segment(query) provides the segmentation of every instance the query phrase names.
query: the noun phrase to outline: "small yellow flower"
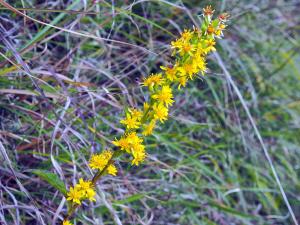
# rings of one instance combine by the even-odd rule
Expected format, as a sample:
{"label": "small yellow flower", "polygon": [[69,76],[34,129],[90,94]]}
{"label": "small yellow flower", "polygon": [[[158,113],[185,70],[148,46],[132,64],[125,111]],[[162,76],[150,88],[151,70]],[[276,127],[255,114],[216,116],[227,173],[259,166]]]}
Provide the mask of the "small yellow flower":
{"label": "small yellow flower", "polygon": [[79,182],[75,187],[82,191],[83,191],[84,195],[84,198],[88,198],[91,201],[95,201],[97,200],[93,197],[95,197],[96,193],[94,190],[94,188],[91,181],[84,181],[81,177],[79,181]]}
{"label": "small yellow flower", "polygon": [[70,189],[68,193],[67,194],[67,200],[72,201],[74,203],[76,203],[80,205],[81,204],[81,200],[84,195],[84,193],[79,189],[75,187],[73,188],[74,187],[70,187]]}
{"label": "small yellow flower", "polygon": [[136,132],[131,132],[126,134],[118,140],[114,141],[113,144],[120,148],[128,153],[132,153],[132,149],[137,145],[141,144],[143,141],[143,139],[142,139],[138,136]]}
{"label": "small yellow flower", "polygon": [[161,66],[160,68],[165,71],[166,76],[168,80],[172,82],[172,81],[176,81],[178,79],[176,75],[178,71],[177,68],[178,70],[178,66],[176,63],[174,67],[167,67]]}
{"label": "small yellow flower", "polygon": [[74,225],[68,220],[64,220],[62,225]]}
{"label": "small yellow flower", "polygon": [[156,100],[158,100],[158,102],[166,105],[167,106],[172,105],[173,101],[174,102],[173,98],[172,89],[171,90],[170,86],[164,85],[166,86],[163,86],[161,90],[160,90],[155,94],[152,95],[152,98]]}
{"label": "small yellow flower", "polygon": [[[210,52],[211,51],[216,51],[215,47],[214,47],[216,43],[215,43],[214,39],[206,39],[208,40],[204,40],[204,46],[205,46],[203,50],[205,53],[206,54]],[[203,46],[200,47],[203,48]]]}
{"label": "small yellow flower", "polygon": [[116,165],[110,164],[107,169],[108,174],[115,176],[117,175],[117,168],[114,166]]}
{"label": "small yellow flower", "polygon": [[138,129],[140,125],[140,121],[142,118],[143,112],[139,110],[134,108],[130,108],[126,114],[126,119],[121,120],[120,123],[125,125],[126,127],[126,129]]}
{"label": "small yellow flower", "polygon": [[91,201],[96,201],[95,197],[96,193],[94,189],[92,188],[88,188],[90,189],[86,189],[85,192],[85,197]]}
{"label": "small yellow flower", "polygon": [[214,34],[218,37],[220,37],[222,34],[222,30],[220,29],[216,29],[214,32]]}
{"label": "small yellow flower", "polygon": [[79,182],[77,185],[78,188],[82,190],[85,190],[91,188],[92,185],[91,181],[85,181],[81,178],[80,177]]}
{"label": "small yellow flower", "polygon": [[185,76],[183,76],[179,78],[179,84],[178,89],[182,88],[181,87],[181,86],[185,87],[187,82],[187,77]]}
{"label": "small yellow flower", "polygon": [[126,135],[129,142],[131,146],[132,147],[136,145],[141,144],[143,141],[143,139],[142,139],[138,136],[136,132],[132,132],[130,133],[129,133]]}
{"label": "small yellow flower", "polygon": [[155,85],[162,85],[164,82],[164,80],[161,73],[157,74],[152,74],[146,78],[144,80],[143,85],[148,87],[151,91]]}
{"label": "small yellow flower", "polygon": [[133,115],[127,114],[126,117],[126,119],[121,120],[120,123],[125,125],[126,127],[126,129],[138,129],[140,125],[140,123],[137,118],[132,116]]}
{"label": "small yellow flower", "polygon": [[137,118],[137,120],[141,120],[142,116],[143,116],[143,112],[137,109],[133,108],[129,108],[128,110],[132,117]]}
{"label": "small yellow flower", "polygon": [[117,139],[114,141],[112,141],[113,144],[118,147],[122,150],[127,151],[129,154],[130,152],[129,147],[130,149],[130,143],[128,139],[127,140],[126,135],[125,137],[121,137],[119,140]]}
{"label": "small yellow flower", "polygon": [[144,136],[148,136],[152,134],[156,124],[156,122],[157,121],[153,120],[149,123],[150,124],[144,125],[144,129],[142,133]]}
{"label": "small yellow flower", "polygon": [[185,29],[184,32],[181,33],[181,38],[186,41],[191,41],[189,40],[193,37],[194,33],[195,32]]}
{"label": "small yellow flower", "polygon": [[140,145],[135,146],[132,152],[133,157],[132,164],[133,165],[137,165],[137,166],[142,162],[145,160],[146,155],[145,150],[145,146],[140,144]]}
{"label": "small yellow flower", "polygon": [[197,69],[193,63],[189,62],[184,64],[179,68],[178,69],[180,73],[180,77],[184,77],[189,76],[191,79],[192,77],[197,71]]}
{"label": "small yellow flower", "polygon": [[[198,73],[200,71],[203,75],[205,71],[206,73],[206,66],[205,59],[200,55],[196,55],[198,56],[195,56],[192,62],[194,67],[196,68],[196,71],[194,72]],[[193,78],[191,77],[190,77],[191,79]]]}
{"label": "small yellow flower", "polygon": [[155,103],[153,106],[153,108],[154,118],[160,120],[160,122],[162,122],[163,123],[166,119],[167,121],[168,113],[168,108],[163,105],[164,104],[159,104]]}
{"label": "small yellow flower", "polygon": [[196,47],[188,41],[181,38],[182,39],[179,39],[175,41],[171,42],[171,46],[173,49],[177,49],[177,50],[180,55],[181,56],[185,56],[183,55],[187,54],[191,56],[193,55],[195,50],[196,50]]}
{"label": "small yellow flower", "polygon": [[90,160],[89,165],[92,169],[96,169],[101,170],[106,166],[108,162],[111,158],[113,153],[109,150],[104,150],[102,153],[98,154],[94,154],[92,155]]}

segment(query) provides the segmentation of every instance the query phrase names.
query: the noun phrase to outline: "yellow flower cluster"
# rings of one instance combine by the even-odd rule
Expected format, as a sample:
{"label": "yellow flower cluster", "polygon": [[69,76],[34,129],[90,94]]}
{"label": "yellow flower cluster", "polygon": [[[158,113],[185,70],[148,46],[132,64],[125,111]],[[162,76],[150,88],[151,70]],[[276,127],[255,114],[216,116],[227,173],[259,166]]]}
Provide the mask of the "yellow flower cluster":
{"label": "yellow flower cluster", "polygon": [[[226,25],[225,24],[229,15],[225,13],[220,15],[217,19],[212,19],[214,11],[210,6],[203,9],[203,14],[204,20],[200,28],[196,28],[182,32],[181,37],[171,43],[172,55],[176,58],[173,65],[161,66],[162,72],[149,75],[143,82],[143,86],[148,88],[150,95],[149,101],[144,103],[143,109],[130,108],[125,111],[125,118],[120,120],[120,124],[123,124],[125,128],[125,133],[119,138],[111,142],[118,150],[117,152],[129,153],[132,157],[131,165],[138,165],[144,161],[146,157],[145,147],[143,137],[147,136],[152,134],[157,124],[162,123],[168,119],[169,112],[169,108],[174,102],[173,91],[172,87],[175,85],[179,88],[186,86],[187,81],[192,80],[199,74],[204,74],[206,70],[206,57],[208,53],[215,50],[215,38],[221,38]],[[93,186],[94,182],[106,171],[109,175],[117,175],[117,169],[113,164],[113,159],[116,155],[110,150],[106,150],[101,153],[92,155],[89,164],[90,168],[98,170],[92,181],[84,181],[80,179],[78,184],[70,188],[67,199],[77,204],[81,204],[81,200],[88,199],[94,201],[95,192]],[[70,225],[67,220],[63,225]]]}
{"label": "yellow flower cluster", "polygon": [[70,189],[68,193],[67,194],[67,200],[72,201],[72,202],[80,205],[82,200],[87,199],[88,199],[91,201],[95,201],[95,196],[96,194],[93,186],[91,181],[85,181],[81,178],[80,177],[79,183],[74,186],[75,187],[70,187]]}
{"label": "yellow flower cluster", "polygon": [[[106,150],[99,154],[93,154],[90,160],[89,165],[92,169],[97,169],[101,171],[103,170],[108,163],[110,159],[111,159],[113,154],[112,151],[108,150]],[[114,164],[109,164],[107,168],[108,175],[109,174],[110,174],[116,177],[117,169]]]}
{"label": "yellow flower cluster", "polygon": [[129,132],[124,134],[119,140],[117,139],[111,143],[118,147],[122,150],[126,151],[128,153],[132,154],[134,158],[132,161],[132,165],[137,165],[140,163],[139,162],[143,161],[146,155],[145,154],[145,147],[142,142],[143,142],[143,139],[138,136],[136,132]]}
{"label": "yellow flower cluster", "polygon": [[138,165],[144,161],[146,155],[142,137],[143,136],[151,135],[158,121],[162,123],[168,118],[169,108],[173,103],[172,85],[177,84],[179,88],[184,87],[188,80],[192,80],[197,74],[204,74],[206,70],[206,55],[212,51],[215,51],[215,37],[219,38],[223,35],[222,32],[225,28],[225,24],[228,14],[222,14],[216,19],[212,20],[213,11],[210,5],[203,10],[204,20],[201,29],[186,30],[182,33],[180,38],[170,43],[173,50],[173,56],[176,56],[176,60],[173,66],[161,66],[162,72],[156,74],[152,74],[143,80],[143,86],[147,87],[150,93],[150,98],[149,102],[144,103],[144,107],[143,111],[135,109],[129,109],[126,113],[126,118],[121,120],[120,123],[125,125],[126,128],[125,133],[120,139],[116,139],[113,144],[133,156],[132,165]]}

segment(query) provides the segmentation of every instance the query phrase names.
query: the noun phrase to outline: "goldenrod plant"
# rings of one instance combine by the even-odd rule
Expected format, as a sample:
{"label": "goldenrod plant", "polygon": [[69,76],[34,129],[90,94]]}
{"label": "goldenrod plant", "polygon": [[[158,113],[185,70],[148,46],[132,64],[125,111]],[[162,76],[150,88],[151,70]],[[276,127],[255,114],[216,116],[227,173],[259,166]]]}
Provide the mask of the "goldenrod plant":
{"label": "goldenrod plant", "polygon": [[174,60],[173,65],[169,65],[161,66],[161,72],[152,74],[145,78],[142,85],[149,90],[149,100],[143,103],[141,108],[129,108],[125,110],[125,117],[120,122],[125,128],[124,134],[112,141],[111,149],[104,149],[101,153],[92,155],[89,162],[89,167],[97,172],[92,179],[85,180],[81,177],[75,186],[70,188],[67,194],[67,198],[70,206],[62,225],[68,225],[72,224],[69,220],[80,205],[85,200],[95,201],[95,186],[100,177],[106,175],[117,176],[117,170],[114,161],[123,154],[129,154],[131,157],[131,163],[134,167],[140,165],[145,159],[147,155],[144,143],[144,137],[152,134],[156,126],[165,122],[168,118],[170,108],[174,102],[173,91],[174,87],[179,89],[186,86],[187,82],[194,79],[197,75],[204,75],[206,71],[206,57],[210,52],[215,51],[216,38],[221,38],[223,35],[223,30],[227,27],[225,25],[229,15],[224,13],[213,19],[214,11],[211,6],[207,6],[203,11],[203,22],[200,28],[196,27],[192,29],[184,30],[179,38],[171,43],[172,53]]}

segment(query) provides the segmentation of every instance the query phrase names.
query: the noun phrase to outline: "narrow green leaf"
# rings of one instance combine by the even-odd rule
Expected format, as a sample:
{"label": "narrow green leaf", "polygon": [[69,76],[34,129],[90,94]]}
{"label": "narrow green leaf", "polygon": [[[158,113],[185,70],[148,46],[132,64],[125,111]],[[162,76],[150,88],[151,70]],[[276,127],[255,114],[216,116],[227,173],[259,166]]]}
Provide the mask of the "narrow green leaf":
{"label": "narrow green leaf", "polygon": [[64,182],[59,178],[56,174],[42,170],[33,170],[32,172],[38,176],[43,180],[45,181],[58,190],[65,196],[67,195],[67,190],[66,190]]}

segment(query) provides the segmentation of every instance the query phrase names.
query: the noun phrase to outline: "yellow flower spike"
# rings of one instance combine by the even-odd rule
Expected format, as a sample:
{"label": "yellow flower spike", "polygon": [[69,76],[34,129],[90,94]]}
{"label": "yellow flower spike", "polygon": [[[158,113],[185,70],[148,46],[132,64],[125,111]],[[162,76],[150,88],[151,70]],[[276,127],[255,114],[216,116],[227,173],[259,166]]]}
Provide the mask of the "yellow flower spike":
{"label": "yellow flower spike", "polygon": [[118,147],[122,150],[126,151],[126,152],[131,154],[132,152],[132,148],[136,145],[138,145],[142,143],[143,141],[143,139],[142,139],[138,136],[136,132],[131,132],[126,134],[118,140],[116,138],[116,141],[113,141],[113,144]]}
{"label": "yellow flower spike", "polygon": [[[126,112],[125,118],[119,122],[127,127],[125,133],[118,140],[117,138],[111,143],[119,148],[114,156],[111,151],[106,150],[99,154],[92,155],[89,164],[90,168],[98,170],[96,174],[92,179],[94,184],[103,174],[102,170],[107,167],[107,173],[116,177],[117,169],[113,164],[108,164],[112,157],[119,156],[121,151],[129,153],[132,157],[131,165],[140,165],[145,159],[147,155],[141,135],[147,136],[152,134],[158,120],[162,123],[168,119],[169,107],[174,101],[171,87],[173,83],[178,84],[178,89],[185,86],[188,80],[192,79],[200,72],[203,74],[206,70],[206,58],[208,53],[215,50],[215,38],[223,36],[222,32],[226,27],[225,23],[229,15],[225,13],[220,15],[217,19],[213,20],[212,18],[214,11],[211,6],[207,6],[203,11],[204,20],[201,29],[193,28],[193,30],[184,30],[179,38],[171,42],[172,55],[176,55],[176,62],[171,66],[161,66],[162,73],[152,74],[143,80],[143,85],[149,88],[151,98],[148,102],[144,102],[143,111],[133,108],[129,108]],[[95,202],[95,191],[90,181],[85,181],[81,178],[78,184],[71,188],[67,194],[67,200],[80,205],[85,198]],[[78,205],[72,204],[71,209],[66,218],[70,218]],[[69,221],[65,220],[62,225],[71,225]]]}
{"label": "yellow flower spike", "polygon": [[84,196],[84,193],[82,191],[75,187],[76,188],[70,187],[70,189],[68,193],[67,194],[67,200],[74,202],[72,203],[76,203],[80,205],[81,205],[81,200]]}
{"label": "yellow flower spike", "polygon": [[153,106],[153,113],[154,118],[160,120],[160,122],[162,122],[163,123],[166,119],[167,121],[168,115],[168,108],[166,107],[162,104],[155,103]]}
{"label": "yellow flower spike", "polygon": [[64,220],[62,225],[74,225],[68,220]]}
{"label": "yellow flower spike", "polygon": [[108,174],[115,176],[117,175],[117,169],[115,165],[112,164],[108,166],[107,170]]}
{"label": "yellow flower spike", "polygon": [[169,85],[164,85],[161,90],[159,90],[155,95],[154,93],[151,97],[156,100],[160,103],[164,104],[168,107],[170,104],[171,106],[174,101],[173,98],[172,90]]}

